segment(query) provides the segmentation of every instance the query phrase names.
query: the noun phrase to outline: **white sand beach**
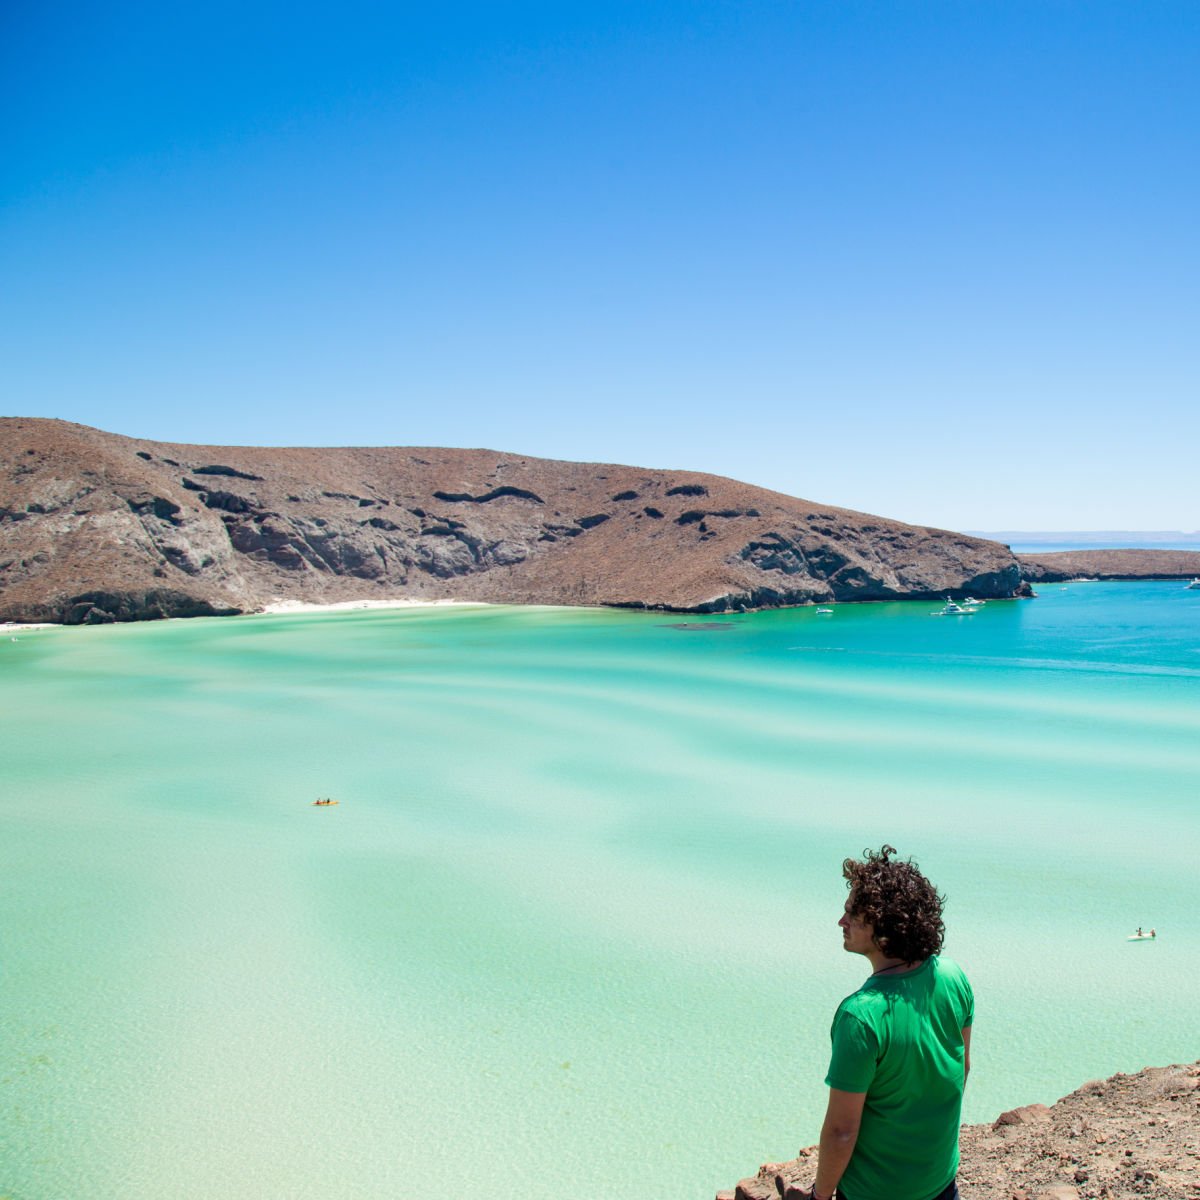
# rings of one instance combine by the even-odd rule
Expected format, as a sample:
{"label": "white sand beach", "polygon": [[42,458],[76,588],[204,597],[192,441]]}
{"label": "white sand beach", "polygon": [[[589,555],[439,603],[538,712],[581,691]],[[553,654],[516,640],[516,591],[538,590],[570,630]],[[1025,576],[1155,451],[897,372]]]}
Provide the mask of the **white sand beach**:
{"label": "white sand beach", "polygon": [[[429,608],[454,606],[465,607],[488,607],[487,602],[446,599],[424,600],[395,598],[380,600],[360,600],[324,603],[313,603],[295,600],[278,599],[244,615],[279,615],[375,609]],[[59,623],[28,623],[0,622],[0,635],[11,635],[23,632],[62,628]],[[169,620],[191,620],[196,618],[176,618]]]}
{"label": "white sand beach", "polygon": [[256,613],[266,615],[344,611],[366,609],[422,608],[455,606],[484,607],[488,606],[485,602],[448,599],[428,600],[405,599],[360,600],[325,603],[312,603],[303,601],[279,599],[263,606]]}

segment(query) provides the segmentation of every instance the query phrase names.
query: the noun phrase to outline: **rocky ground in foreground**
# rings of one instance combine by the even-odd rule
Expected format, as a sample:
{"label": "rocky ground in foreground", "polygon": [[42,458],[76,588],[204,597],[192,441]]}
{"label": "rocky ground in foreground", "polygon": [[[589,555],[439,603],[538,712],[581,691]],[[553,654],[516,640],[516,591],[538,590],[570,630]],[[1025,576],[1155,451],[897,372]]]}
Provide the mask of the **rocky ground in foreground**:
{"label": "rocky ground in foreground", "polygon": [[[1200,1062],[1156,1068],[1088,1083],[1049,1107],[1037,1103],[1002,1114],[994,1123],[962,1127],[959,1185],[963,1200],[1200,1200]],[[789,1162],[767,1164],[733,1189],[717,1192],[717,1200],[781,1200],[792,1186],[810,1186],[815,1170],[816,1147],[809,1147]]]}

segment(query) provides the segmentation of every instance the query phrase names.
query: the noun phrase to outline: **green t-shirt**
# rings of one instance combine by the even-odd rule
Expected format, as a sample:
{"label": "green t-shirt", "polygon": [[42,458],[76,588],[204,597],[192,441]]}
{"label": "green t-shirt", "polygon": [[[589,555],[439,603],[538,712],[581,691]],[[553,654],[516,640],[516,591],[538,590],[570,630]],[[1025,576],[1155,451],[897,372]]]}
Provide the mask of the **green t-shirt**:
{"label": "green t-shirt", "polygon": [[964,1047],[962,1030],[973,1023],[973,993],[963,970],[949,959],[933,956],[919,967],[902,975],[873,977],[839,1005],[831,1027],[832,1057],[825,1084],[843,1091],[866,1094],[859,1135],[840,1185],[849,1200],[932,1200],[951,1183],[958,1169],[958,1142],[964,1081]]}

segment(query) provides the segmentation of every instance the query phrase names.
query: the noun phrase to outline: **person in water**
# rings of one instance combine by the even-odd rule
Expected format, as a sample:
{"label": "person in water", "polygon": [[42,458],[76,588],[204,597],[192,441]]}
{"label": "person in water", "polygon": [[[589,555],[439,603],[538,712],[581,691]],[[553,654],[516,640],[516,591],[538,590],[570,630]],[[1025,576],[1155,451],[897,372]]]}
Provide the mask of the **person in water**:
{"label": "person in water", "polygon": [[973,992],[962,968],[939,954],[944,940],[943,899],[912,862],[895,859],[896,849],[886,844],[877,852],[865,850],[863,860],[846,859],[842,868],[850,892],[840,919],[844,951],[866,957],[873,971],[861,987],[838,1006],[831,1028],[832,1055],[825,1081],[830,1090],[820,1141],[816,1175],[811,1189],[789,1188],[787,1195],[798,1200],[877,1200],[957,1200],[958,1141],[963,1093],[970,1066],[970,1041],[974,1012]]}

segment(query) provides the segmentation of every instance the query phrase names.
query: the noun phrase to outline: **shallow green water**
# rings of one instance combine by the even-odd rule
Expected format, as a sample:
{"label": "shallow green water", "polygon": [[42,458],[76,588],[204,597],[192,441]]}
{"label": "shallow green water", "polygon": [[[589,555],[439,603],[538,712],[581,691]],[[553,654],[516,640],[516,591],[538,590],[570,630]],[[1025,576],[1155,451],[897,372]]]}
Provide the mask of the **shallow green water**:
{"label": "shallow green water", "polygon": [[[979,1004],[967,1119],[1064,1093],[1092,1076],[1196,1057],[1200,827],[1200,594],[1170,583],[1047,587],[1036,602],[993,603],[971,618],[931,620],[925,603],[841,607],[829,618],[808,609],[692,622],[658,615],[550,608],[376,611],[30,632],[0,641],[1,891],[0,1193],[15,1200],[408,1197],[435,1188],[507,1198],[616,1197],[652,1171],[676,1200],[702,1200],[759,1164],[816,1140],[830,1014],[865,969],[840,949],[841,857],[887,840],[914,856],[948,895],[949,952],[969,969]],[[1156,944],[1126,942],[1136,924],[1158,927]],[[339,796],[338,808],[312,809],[316,795]]]}

